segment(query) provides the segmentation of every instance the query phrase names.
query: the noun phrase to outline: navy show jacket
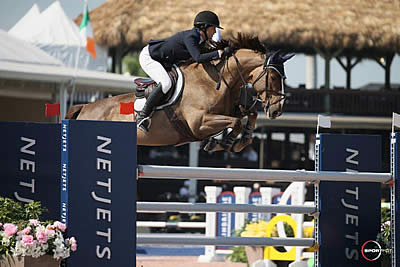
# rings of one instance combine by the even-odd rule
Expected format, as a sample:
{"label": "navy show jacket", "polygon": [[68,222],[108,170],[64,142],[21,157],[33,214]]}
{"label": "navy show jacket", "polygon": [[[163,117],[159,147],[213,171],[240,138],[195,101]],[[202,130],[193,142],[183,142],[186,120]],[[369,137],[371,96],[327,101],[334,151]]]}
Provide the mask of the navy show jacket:
{"label": "navy show jacket", "polygon": [[173,64],[193,58],[196,62],[201,63],[207,62],[219,58],[219,53],[216,51],[201,54],[200,49],[200,33],[197,29],[193,28],[193,29],[180,32],[168,38],[156,40],[149,40],[149,52],[151,57],[155,60],[161,63],[165,67],[169,67]]}

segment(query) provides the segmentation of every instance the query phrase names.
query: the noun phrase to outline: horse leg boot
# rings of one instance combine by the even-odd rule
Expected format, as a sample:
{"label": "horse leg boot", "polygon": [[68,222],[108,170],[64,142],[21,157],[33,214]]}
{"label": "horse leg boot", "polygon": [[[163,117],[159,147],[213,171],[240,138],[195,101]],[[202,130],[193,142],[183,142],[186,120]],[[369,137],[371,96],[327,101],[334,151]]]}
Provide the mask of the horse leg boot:
{"label": "horse leg boot", "polygon": [[243,129],[241,133],[242,133],[242,136],[240,140],[235,140],[235,142],[232,148],[233,152],[239,152],[243,150],[243,148],[252,143],[253,134],[255,127],[256,122],[257,114],[256,112],[251,113],[253,114],[248,115],[248,120],[246,125]]}
{"label": "horse leg boot", "polygon": [[157,85],[150,94],[146,101],[146,102],[142,110],[137,113],[136,122],[137,120],[137,127],[146,132],[148,132],[149,129],[151,124],[150,116],[153,111],[154,107],[155,107],[160,104],[165,95],[163,94],[161,83],[158,83]]}

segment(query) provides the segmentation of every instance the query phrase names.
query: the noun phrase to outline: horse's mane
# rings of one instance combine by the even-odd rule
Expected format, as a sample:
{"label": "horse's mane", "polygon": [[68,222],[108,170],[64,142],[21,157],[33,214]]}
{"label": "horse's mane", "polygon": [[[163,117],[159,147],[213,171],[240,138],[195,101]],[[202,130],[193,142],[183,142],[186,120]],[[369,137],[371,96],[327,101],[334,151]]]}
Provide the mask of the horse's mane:
{"label": "horse's mane", "polygon": [[235,50],[244,49],[250,49],[258,53],[265,54],[266,54],[267,50],[266,48],[261,42],[258,37],[251,34],[242,33],[238,32],[236,36],[228,40],[222,40],[223,44],[222,49],[228,45]]}
{"label": "horse's mane", "polygon": [[[251,34],[242,33],[238,32],[236,36],[229,39],[223,39],[217,42],[210,40],[205,43],[201,48],[201,53],[205,53],[214,51],[218,50],[222,50],[226,47],[230,46],[234,50],[236,51],[240,49],[250,49],[257,53],[259,53],[263,55],[267,53],[267,49],[261,42],[258,37]],[[178,65],[182,66],[186,66],[194,63],[194,59],[190,59]]]}

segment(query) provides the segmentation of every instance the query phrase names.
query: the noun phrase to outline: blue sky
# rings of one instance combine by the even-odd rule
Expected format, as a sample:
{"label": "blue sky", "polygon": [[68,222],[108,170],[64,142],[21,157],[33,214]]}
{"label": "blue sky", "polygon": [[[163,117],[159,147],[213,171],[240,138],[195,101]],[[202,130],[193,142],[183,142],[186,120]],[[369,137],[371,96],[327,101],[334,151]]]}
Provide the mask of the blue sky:
{"label": "blue sky", "polygon": [[[55,0],[0,0],[0,28],[7,31],[31,8],[34,3],[37,3],[41,11],[47,8]],[[369,60],[364,60],[352,69],[352,87],[355,88],[362,86],[368,83],[384,83],[385,72],[375,61]],[[292,59],[286,63],[286,67],[287,83],[291,86],[297,86],[305,83],[305,55],[298,54]],[[82,13],[84,0],[60,0],[62,6],[67,14],[71,19],[75,18]],[[344,71],[336,60],[331,60],[331,86],[345,86],[346,80],[346,76]],[[400,56],[396,55],[392,64],[391,77],[391,82],[400,84]],[[324,83],[324,61],[321,57],[317,57],[317,63],[318,87]],[[90,9],[95,8],[105,2],[105,0],[88,0]]]}

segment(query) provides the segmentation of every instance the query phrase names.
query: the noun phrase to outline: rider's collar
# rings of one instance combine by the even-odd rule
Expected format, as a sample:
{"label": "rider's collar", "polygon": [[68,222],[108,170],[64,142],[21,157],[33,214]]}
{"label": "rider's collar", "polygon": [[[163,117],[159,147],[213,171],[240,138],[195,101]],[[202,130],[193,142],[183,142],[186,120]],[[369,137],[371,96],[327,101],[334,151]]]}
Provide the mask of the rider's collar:
{"label": "rider's collar", "polygon": [[203,43],[205,41],[200,33],[200,30],[196,28],[196,31],[200,38],[199,44]]}

